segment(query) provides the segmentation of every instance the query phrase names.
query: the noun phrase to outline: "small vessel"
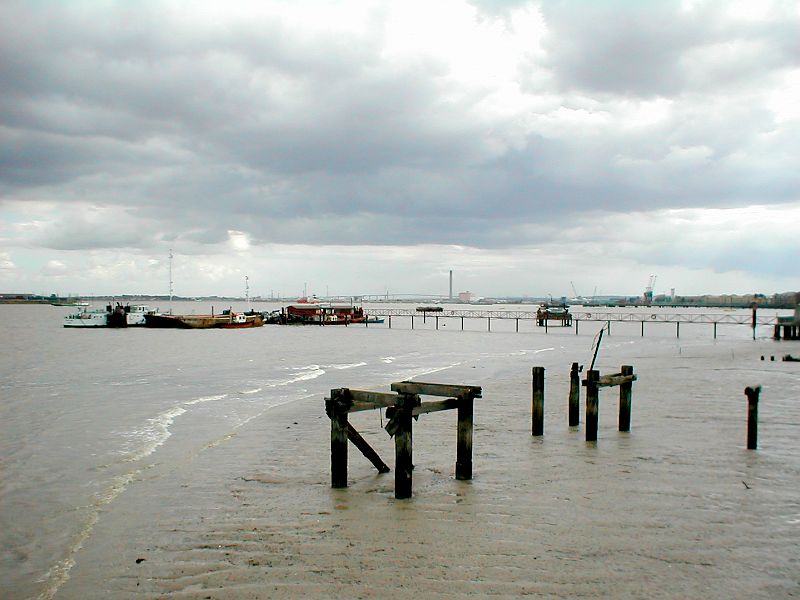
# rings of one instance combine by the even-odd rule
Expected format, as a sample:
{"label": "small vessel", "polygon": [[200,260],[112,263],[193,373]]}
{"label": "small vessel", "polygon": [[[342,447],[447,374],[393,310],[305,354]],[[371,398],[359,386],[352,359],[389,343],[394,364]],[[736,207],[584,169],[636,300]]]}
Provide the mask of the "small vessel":
{"label": "small vessel", "polygon": [[125,308],[127,327],[144,327],[146,323],[145,320],[145,315],[153,312],[148,305],[133,305],[131,306],[126,306]]}
{"label": "small vessel", "polygon": [[108,311],[102,309],[88,310],[85,309],[81,312],[65,316],[63,320],[63,326],[73,328],[101,328],[108,327]]}
{"label": "small vessel", "polygon": [[365,323],[370,324],[380,324],[384,323],[384,318],[378,317],[367,317],[364,321]]}
{"label": "small vessel", "polygon": [[443,311],[443,307],[439,306],[420,306],[416,308],[416,311],[421,312],[441,312]]}
{"label": "small vessel", "polygon": [[221,328],[226,329],[234,329],[258,327],[263,326],[264,322],[260,313],[235,313],[230,310],[225,310],[222,314],[188,315],[177,315],[148,313],[144,315],[145,326],[151,328],[205,329]]}
{"label": "small vessel", "polygon": [[537,309],[536,318],[538,326],[545,326],[547,321],[558,321],[563,327],[571,326],[573,317],[569,312],[569,306],[565,303],[556,305],[544,303]]}

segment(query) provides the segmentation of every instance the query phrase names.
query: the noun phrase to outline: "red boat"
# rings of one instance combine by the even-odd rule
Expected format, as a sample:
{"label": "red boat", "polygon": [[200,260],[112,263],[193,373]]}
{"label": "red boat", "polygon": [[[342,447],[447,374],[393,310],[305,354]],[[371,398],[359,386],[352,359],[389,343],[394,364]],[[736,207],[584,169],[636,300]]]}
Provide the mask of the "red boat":
{"label": "red boat", "polygon": [[347,303],[315,302],[306,301],[287,306],[283,310],[284,322],[288,324],[342,325],[347,325],[353,323],[363,323],[366,318],[362,307]]}

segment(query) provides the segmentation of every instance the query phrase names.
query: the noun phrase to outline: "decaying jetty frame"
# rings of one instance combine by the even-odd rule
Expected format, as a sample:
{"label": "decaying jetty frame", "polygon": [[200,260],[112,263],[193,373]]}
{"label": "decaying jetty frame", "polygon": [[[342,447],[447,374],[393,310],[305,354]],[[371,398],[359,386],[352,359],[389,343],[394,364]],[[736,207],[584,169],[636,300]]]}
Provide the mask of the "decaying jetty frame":
{"label": "decaying jetty frame", "polygon": [[[399,499],[409,498],[412,494],[412,420],[423,414],[453,409],[457,409],[457,452],[455,472],[456,479],[467,480],[472,479],[473,400],[482,397],[481,387],[475,386],[402,381],[391,384],[392,393],[370,391],[347,388],[331,389],[330,398],[325,399],[326,412],[331,421],[331,484],[333,488],[347,488],[347,452],[349,439],[369,459],[380,473],[389,472],[389,468],[348,421],[348,413],[385,407],[388,420],[385,430],[395,439],[395,497]],[[422,403],[420,398],[424,395],[437,396],[446,399]]]}
{"label": "decaying jetty frame", "polygon": [[619,373],[601,376],[598,370],[589,370],[585,379],[581,384],[586,387],[586,441],[597,441],[597,436],[599,405],[599,387],[620,386],[619,425],[619,431],[630,431],[630,421],[632,397],[632,383],[637,380],[637,376],[633,373],[633,367],[629,365],[623,365]]}

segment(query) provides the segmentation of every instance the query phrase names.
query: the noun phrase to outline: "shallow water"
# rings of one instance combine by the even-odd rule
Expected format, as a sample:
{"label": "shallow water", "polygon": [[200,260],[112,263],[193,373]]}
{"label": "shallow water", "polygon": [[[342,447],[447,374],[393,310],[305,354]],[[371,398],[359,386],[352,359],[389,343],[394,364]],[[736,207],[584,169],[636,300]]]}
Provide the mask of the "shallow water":
{"label": "shallow water", "polygon": [[[526,321],[515,334],[515,322],[493,320],[490,334],[482,321],[468,321],[462,333],[459,320],[443,320],[434,332],[434,319],[416,319],[414,331],[399,318],[389,327],[268,327],[240,331],[126,330],[77,331],[62,328],[60,318],[71,309],[46,306],[0,306],[0,329],[4,342],[0,357],[0,434],[3,462],[0,483],[1,582],[3,598],[103,597],[103,591],[89,592],[118,568],[110,548],[128,559],[124,540],[116,538],[128,522],[137,522],[160,547],[170,546],[162,526],[185,524],[186,514],[212,512],[220,501],[181,498],[180,481],[213,496],[232,470],[253,473],[259,464],[270,464],[269,477],[285,480],[300,471],[319,496],[304,499],[324,512],[329,494],[322,398],[335,386],[388,390],[389,382],[412,378],[482,385],[490,392],[476,418],[476,441],[482,435],[503,444],[500,450],[476,446],[476,470],[482,464],[481,486],[462,502],[477,514],[498,513],[505,524],[508,496],[539,507],[529,490],[520,491],[513,478],[514,445],[528,446],[530,365],[548,368],[548,393],[563,395],[570,362],[590,363],[593,340],[602,323],[582,323],[579,336],[572,329],[550,328],[546,335]],[[708,519],[743,514],[728,507],[723,485],[717,486],[698,465],[709,457],[744,480],[751,472],[771,483],[774,503],[770,532],[780,538],[781,561],[798,560],[797,551],[786,557],[787,542],[800,542],[800,503],[787,492],[800,472],[796,443],[800,420],[796,400],[800,393],[800,372],[795,363],[780,363],[780,354],[794,350],[792,343],[776,343],[763,336],[752,342],[748,326],[721,326],[714,341],[710,325],[682,325],[678,339],[671,324],[651,324],[642,338],[639,323],[612,323],[612,333],[602,341],[597,364],[603,372],[616,371],[621,364],[633,364],[642,377],[636,385],[633,442],[613,436],[614,411],[601,409],[601,434],[614,442],[595,448],[626,476],[603,480],[603,469],[587,468],[587,449],[559,421],[564,409],[548,403],[546,435],[551,452],[546,459],[578,473],[578,479],[639,496],[640,520],[658,519],[657,500],[674,489],[676,473],[685,478],[685,493],[708,506]],[[757,453],[742,453],[743,385],[763,383],[762,446]],[[415,502],[446,502],[448,479],[423,471],[415,483]],[[452,452],[415,439],[415,457]],[[373,479],[368,466],[358,465],[354,489]],[[556,477],[561,488],[554,496],[576,494],[575,481]],[[283,439],[298,421],[311,441]],[[362,426],[377,437],[382,433],[376,418]],[[640,471],[651,489],[638,491],[634,477]],[[391,498],[391,485],[374,488],[381,497]],[[664,489],[652,489],[664,465]],[[208,309],[191,303],[182,310],[202,312]],[[693,511],[687,523],[696,522],[699,508],[690,502]],[[111,589],[124,598],[124,584],[118,582]],[[170,591],[154,584],[151,594]],[[495,557],[499,571],[511,568]],[[518,543],[509,529],[508,545]]]}

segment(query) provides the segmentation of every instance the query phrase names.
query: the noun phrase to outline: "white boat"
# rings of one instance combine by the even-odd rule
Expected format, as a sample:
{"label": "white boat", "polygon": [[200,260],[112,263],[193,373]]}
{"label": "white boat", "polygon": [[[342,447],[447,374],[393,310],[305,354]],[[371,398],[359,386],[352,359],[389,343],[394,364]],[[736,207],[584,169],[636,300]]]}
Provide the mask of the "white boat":
{"label": "white boat", "polygon": [[154,313],[153,312],[148,305],[133,305],[131,306],[126,306],[125,308],[127,324],[128,327],[145,327],[145,315]]}
{"label": "white boat", "polygon": [[63,327],[99,328],[108,326],[108,311],[100,309],[87,310],[74,314],[65,316],[63,322]]}

